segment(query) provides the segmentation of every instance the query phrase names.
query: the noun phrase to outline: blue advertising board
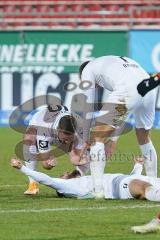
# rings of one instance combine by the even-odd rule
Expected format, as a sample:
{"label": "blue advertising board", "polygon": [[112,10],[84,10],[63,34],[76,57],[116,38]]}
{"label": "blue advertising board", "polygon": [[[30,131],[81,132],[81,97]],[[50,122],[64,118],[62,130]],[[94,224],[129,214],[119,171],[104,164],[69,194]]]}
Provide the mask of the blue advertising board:
{"label": "blue advertising board", "polygon": [[[134,30],[129,32],[129,57],[130,57],[137,61],[148,73],[152,74],[158,72],[160,72],[160,30]],[[160,96],[159,91],[157,91],[156,112],[154,126],[154,128],[160,128],[160,105],[159,107],[160,100]],[[133,118],[129,120],[133,123],[134,122]]]}
{"label": "blue advertising board", "polygon": [[160,30],[134,30],[129,32],[129,56],[135,60],[142,65],[147,72],[150,73],[160,72]]}
{"label": "blue advertising board", "polygon": [[[61,101],[69,108],[75,95],[78,90],[77,79],[78,81],[78,73],[72,73],[40,72],[36,73],[32,72],[4,72],[6,71],[0,73],[0,126],[8,126],[10,122],[9,118],[12,111],[18,106],[26,101],[35,97],[38,95],[49,94],[59,96]],[[129,51],[128,56],[132,58],[142,65],[147,72],[151,74],[156,72],[160,72],[160,30],[134,30],[129,32],[129,41],[128,45],[129,47]],[[157,92],[156,109],[156,113],[155,117],[154,128],[160,128],[160,87]],[[65,83],[71,82],[74,83],[76,89],[72,93],[64,91],[63,86],[65,81]],[[134,125],[134,120],[132,116],[129,121]],[[12,125],[16,124],[16,119],[14,123],[14,118],[12,118]],[[101,91],[100,98],[103,99],[103,95]]]}
{"label": "blue advertising board", "polygon": [[[77,83],[78,75],[74,73],[68,74],[70,73],[60,73],[62,74],[52,73],[48,74],[42,73],[34,73],[30,74],[26,73],[5,73],[0,75],[0,86],[1,84],[0,92],[0,126],[26,125],[31,116],[30,113],[35,108],[28,109],[28,104],[26,104],[27,108],[25,112],[23,108],[23,116],[20,116],[18,110],[13,116],[12,112],[19,106],[23,106],[23,103],[29,101],[29,99],[34,99],[38,96],[37,93],[41,93],[41,95],[47,95],[47,96],[51,94],[51,96],[55,95],[57,99],[70,109],[70,106],[74,107],[74,101],[77,102],[75,97],[78,92],[79,94],[79,89]],[[156,112],[154,126],[154,128],[160,128],[160,91],[157,91]],[[75,85],[75,90],[71,92],[72,91],[66,91],[63,87],[64,83],[71,83]],[[98,102],[101,102],[106,95],[102,90],[99,94]],[[134,120],[132,116],[129,120],[130,123],[134,125]],[[75,109],[72,109],[73,111],[79,107],[75,105]],[[32,102],[31,100],[31,108],[32,106]]]}

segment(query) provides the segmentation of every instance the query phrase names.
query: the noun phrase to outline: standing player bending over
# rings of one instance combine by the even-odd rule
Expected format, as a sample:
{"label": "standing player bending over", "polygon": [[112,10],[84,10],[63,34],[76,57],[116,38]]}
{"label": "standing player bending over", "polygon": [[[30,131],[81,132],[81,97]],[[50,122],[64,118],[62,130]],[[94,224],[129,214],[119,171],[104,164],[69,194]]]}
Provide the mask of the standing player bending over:
{"label": "standing player bending over", "polygon": [[[151,78],[146,71],[136,62],[130,58],[117,56],[102,56],[91,61],[83,63],[80,68],[80,78],[81,82],[89,82],[91,87],[87,90],[84,90],[83,93],[86,97],[88,104],[86,110],[86,103],[83,109],[83,113],[93,112],[96,91],[96,87],[99,86],[110,91],[110,95],[106,100],[101,110],[107,113],[102,116],[96,118],[96,126],[91,130],[89,138],[90,121],[86,121],[83,128],[84,135],[83,140],[84,142],[89,140],[93,143],[90,148],[91,163],[90,164],[91,174],[93,178],[95,193],[99,197],[103,196],[102,178],[104,170],[106,154],[109,158],[115,149],[117,138],[113,138],[109,142],[105,142],[107,138],[113,135],[117,128],[122,127],[125,120],[129,113],[133,113],[134,114],[136,129],[136,133],[141,152],[145,159],[145,168],[147,176],[157,177],[157,157],[155,149],[150,138],[150,130],[153,124],[155,112],[155,106],[156,94],[155,90],[149,92],[146,96],[142,97],[137,90],[137,86],[142,80]],[[86,119],[85,115],[84,119]]]}
{"label": "standing player bending over", "polygon": [[[77,121],[75,118],[68,110],[65,106],[57,105],[55,106],[49,106],[42,109],[33,115],[26,132],[24,136],[23,145],[23,156],[26,162],[26,167],[32,170],[35,170],[38,162],[37,160],[42,161],[43,167],[46,169],[50,169],[56,165],[55,152],[59,155],[59,150],[58,152],[54,151],[52,154],[51,147],[53,145],[55,145],[57,149],[61,149],[65,152],[70,152],[70,157],[71,161],[74,165],[78,165],[78,170],[82,172],[85,167],[83,166],[84,162],[83,160],[79,161],[79,158],[77,158],[77,154],[80,152],[79,147],[82,148],[80,141],[81,141],[81,137],[79,134],[81,129],[77,127]],[[29,177],[29,185],[28,189],[23,193],[26,194],[33,195],[38,193],[39,189],[38,185],[30,175]],[[74,174],[80,174],[78,171]]]}
{"label": "standing player bending over", "polygon": [[[141,199],[146,199],[152,201],[160,202],[160,178],[149,177],[140,175],[142,170],[142,164],[136,163],[131,175],[126,175],[118,173],[114,174],[104,174],[102,179],[102,183],[104,188],[104,195],[105,199],[134,199],[132,198]],[[38,172],[31,170],[25,166],[18,160],[13,158],[11,161],[11,165],[16,168],[26,175],[33,178],[36,181],[42,184],[52,188],[56,190],[60,196],[69,197],[73,197],[81,199],[81,197],[86,196],[93,191],[93,184],[91,176],[85,176],[77,178],[67,179],[53,178],[43,173]]]}

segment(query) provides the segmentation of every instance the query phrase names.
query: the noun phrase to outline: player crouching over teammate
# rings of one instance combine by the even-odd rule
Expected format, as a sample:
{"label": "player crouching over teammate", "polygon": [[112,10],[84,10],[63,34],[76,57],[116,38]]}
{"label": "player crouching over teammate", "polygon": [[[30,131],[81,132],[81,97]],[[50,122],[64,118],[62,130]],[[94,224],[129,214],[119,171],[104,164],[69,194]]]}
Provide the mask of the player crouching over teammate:
{"label": "player crouching over teammate", "polygon": [[[49,106],[39,110],[37,113],[35,113],[30,121],[23,140],[23,159],[24,157],[26,167],[32,170],[36,170],[36,168],[38,161],[41,161],[44,168],[46,169],[50,169],[56,166],[56,158],[60,155],[62,151],[65,153],[70,153],[70,157],[71,163],[79,167],[85,163],[77,155],[80,151],[79,149],[81,138],[79,135],[80,131],[77,125],[78,120],[71,114],[65,106],[57,105],[53,106],[49,105]],[[38,184],[32,176],[28,176],[29,178],[29,186],[27,190],[23,194],[34,195],[39,192],[39,188]],[[52,146],[56,146],[56,150],[52,150]],[[75,174],[74,170],[73,175]],[[77,172],[76,173],[81,174]]]}
{"label": "player crouching over teammate", "polygon": [[[80,83],[82,84],[86,82],[90,83],[90,87],[83,90],[83,94],[86,98],[86,102],[82,101],[82,112],[85,120],[87,113],[94,113],[94,105],[97,94],[97,88],[100,87],[110,92],[108,98],[105,98],[94,125],[92,127],[92,119],[94,119],[94,114],[91,115],[90,121],[84,121],[83,130],[83,141],[86,142],[91,141],[90,154],[91,158],[90,167],[94,185],[94,194],[99,198],[103,197],[102,179],[106,162],[104,159],[109,158],[114,152],[119,135],[115,134],[118,128],[123,128],[123,125],[130,113],[133,113],[135,121],[135,129],[138,143],[145,160],[144,164],[147,177],[157,177],[157,156],[156,151],[150,137],[150,131],[153,125],[155,114],[156,90],[150,91],[159,84],[160,78],[158,74],[150,77],[148,73],[136,62],[134,60],[127,57],[117,56],[109,56],[104,56],[96,58],[88,62],[84,62],[80,67],[79,71],[80,79]],[[116,138],[112,138],[112,136],[116,136]],[[100,151],[102,153],[98,155]]]}
{"label": "player crouching over teammate", "polygon": [[[120,174],[121,173],[111,174],[103,174],[103,178],[104,198],[107,199],[134,199],[132,198],[141,199],[147,199],[145,200],[160,202],[160,178],[150,177],[140,175],[142,170],[142,166],[140,163],[136,163],[130,175]],[[84,198],[85,194],[87,197],[90,192],[93,192],[94,188],[91,176],[85,176],[77,178],[67,179],[53,178],[43,173],[31,170],[25,166],[17,159],[13,158],[11,161],[11,165],[15,168],[19,169],[23,173],[28,176],[33,178],[35,181],[52,188],[56,190],[61,196],[68,197],[74,197],[79,199]]]}

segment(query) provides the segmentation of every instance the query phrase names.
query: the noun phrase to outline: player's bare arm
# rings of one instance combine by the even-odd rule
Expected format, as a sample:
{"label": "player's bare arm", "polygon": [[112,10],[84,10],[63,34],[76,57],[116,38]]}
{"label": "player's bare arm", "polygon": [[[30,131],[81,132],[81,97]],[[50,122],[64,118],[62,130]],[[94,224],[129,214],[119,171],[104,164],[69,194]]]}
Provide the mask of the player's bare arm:
{"label": "player's bare arm", "polygon": [[23,139],[23,143],[27,145],[35,145],[36,143],[36,138],[37,130],[35,126],[29,126],[27,129],[25,134],[24,135]]}

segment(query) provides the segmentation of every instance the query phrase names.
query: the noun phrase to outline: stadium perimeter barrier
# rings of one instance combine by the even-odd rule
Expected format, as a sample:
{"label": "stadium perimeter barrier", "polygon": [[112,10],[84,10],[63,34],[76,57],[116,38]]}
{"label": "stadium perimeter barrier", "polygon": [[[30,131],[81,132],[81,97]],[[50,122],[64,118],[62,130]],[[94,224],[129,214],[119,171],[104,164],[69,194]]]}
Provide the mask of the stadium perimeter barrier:
{"label": "stadium perimeter barrier", "polygon": [[[58,98],[69,108],[74,107],[78,111],[79,106],[76,102],[76,97],[80,90],[78,78],[78,67],[83,62],[104,55],[113,55],[128,56],[136,60],[151,74],[160,71],[160,30],[134,30],[132,31],[51,31],[46,31],[0,32],[0,126],[8,126],[11,112],[18,106],[35,97],[43,95],[54,95]],[[157,90],[156,113],[154,127],[160,129],[160,93],[158,88]],[[100,89],[98,99],[100,102],[104,102],[109,92]],[[33,109],[28,109],[28,113],[26,111],[25,119],[21,119],[25,124],[29,119],[28,115]],[[12,124],[20,123],[18,118],[14,118]],[[133,124],[134,124],[132,115],[129,120]],[[63,87],[67,84],[68,88]]]}

